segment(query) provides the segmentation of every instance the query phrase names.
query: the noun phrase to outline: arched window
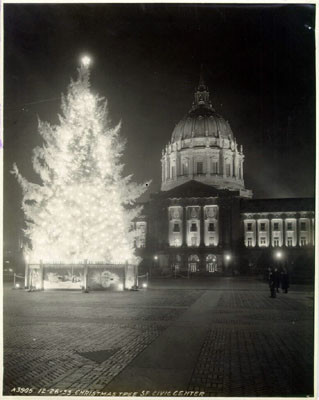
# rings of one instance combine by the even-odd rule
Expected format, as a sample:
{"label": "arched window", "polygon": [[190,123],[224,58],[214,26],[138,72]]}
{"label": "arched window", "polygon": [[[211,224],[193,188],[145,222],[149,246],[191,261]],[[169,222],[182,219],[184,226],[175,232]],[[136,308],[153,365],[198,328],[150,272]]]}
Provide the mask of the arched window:
{"label": "arched window", "polygon": [[199,259],[198,255],[194,254],[188,257],[188,267],[190,272],[197,272],[199,269]]}
{"label": "arched window", "polygon": [[217,259],[216,255],[208,254],[206,258],[206,268],[207,272],[211,273],[218,272]]}

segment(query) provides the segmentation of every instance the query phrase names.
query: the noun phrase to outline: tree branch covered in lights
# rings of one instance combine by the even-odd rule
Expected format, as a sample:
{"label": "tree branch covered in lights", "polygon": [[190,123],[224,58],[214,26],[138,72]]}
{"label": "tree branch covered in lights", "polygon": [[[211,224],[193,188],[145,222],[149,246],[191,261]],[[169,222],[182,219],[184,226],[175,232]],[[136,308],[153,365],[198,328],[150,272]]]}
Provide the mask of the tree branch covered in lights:
{"label": "tree branch covered in lights", "polygon": [[66,96],[62,96],[62,113],[59,117],[59,124],[54,126],[46,122],[39,121],[39,132],[43,139],[43,145],[34,149],[32,160],[34,169],[40,176],[42,184],[37,184],[27,181],[14,165],[13,170],[23,190],[22,206],[25,216],[26,228],[24,232],[30,243],[27,253],[31,262],[47,261],[72,262],[80,262],[86,259],[90,261],[119,262],[137,262],[134,253],[134,238],[136,234],[131,228],[133,219],[140,214],[141,208],[135,205],[136,200],[146,189],[146,185],[139,185],[131,181],[131,176],[123,177],[123,165],[120,160],[125,146],[119,137],[120,124],[114,127],[110,126],[106,101],[91,92],[88,65],[82,64],[76,81],[71,81]]}

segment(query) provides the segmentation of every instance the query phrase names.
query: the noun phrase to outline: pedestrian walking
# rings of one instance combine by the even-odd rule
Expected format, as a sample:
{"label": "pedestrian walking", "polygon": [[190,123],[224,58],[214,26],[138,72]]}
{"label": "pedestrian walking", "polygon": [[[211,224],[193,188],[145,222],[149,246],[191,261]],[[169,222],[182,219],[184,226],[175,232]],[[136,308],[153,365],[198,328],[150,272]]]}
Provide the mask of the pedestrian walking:
{"label": "pedestrian walking", "polygon": [[275,272],[272,267],[269,272],[269,285],[271,296],[269,297],[273,298],[276,298],[276,285]]}
{"label": "pedestrian walking", "polygon": [[288,293],[289,283],[289,275],[287,269],[284,267],[281,273],[281,287],[284,293]]}
{"label": "pedestrian walking", "polygon": [[275,267],[274,270],[274,283],[276,292],[279,293],[280,283],[281,274],[280,273],[277,267]]}

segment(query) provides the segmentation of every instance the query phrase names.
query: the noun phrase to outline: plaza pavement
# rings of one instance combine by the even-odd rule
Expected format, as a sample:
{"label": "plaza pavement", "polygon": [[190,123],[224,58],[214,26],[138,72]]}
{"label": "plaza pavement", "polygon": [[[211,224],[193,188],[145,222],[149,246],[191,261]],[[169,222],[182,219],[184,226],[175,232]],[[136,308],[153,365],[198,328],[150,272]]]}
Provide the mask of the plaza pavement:
{"label": "plaza pavement", "polygon": [[253,279],[235,278],[200,279],[152,280],[147,290],[120,292],[93,292],[86,294],[74,291],[27,292],[4,287],[4,395],[28,394],[33,395],[107,395],[123,393],[145,395],[186,395],[194,393],[201,396],[313,396],[313,292],[310,286],[292,286],[288,294],[280,293],[276,299],[270,298],[267,283]]}

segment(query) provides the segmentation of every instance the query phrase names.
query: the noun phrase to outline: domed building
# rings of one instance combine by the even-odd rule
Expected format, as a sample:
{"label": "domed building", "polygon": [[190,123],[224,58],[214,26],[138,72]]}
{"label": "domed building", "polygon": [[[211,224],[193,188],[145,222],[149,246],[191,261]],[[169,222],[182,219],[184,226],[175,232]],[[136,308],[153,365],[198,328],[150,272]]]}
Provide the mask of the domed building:
{"label": "domed building", "polygon": [[210,100],[208,88],[201,77],[190,109],[173,130],[170,142],[163,149],[161,158],[162,176],[161,191],[151,195],[150,199],[144,206],[144,214],[137,219],[135,227],[138,233],[136,242],[137,252],[143,259],[140,268],[152,274],[157,275],[190,277],[196,275],[214,276],[223,274],[256,273],[264,272],[269,265],[282,263],[290,270],[300,268],[308,277],[312,275],[315,242],[314,199],[252,199],[252,191],[245,188],[244,179],[244,155],[242,146],[238,145],[229,122],[216,112]]}
{"label": "domed building", "polygon": [[162,180],[161,191],[167,191],[188,181],[193,180],[209,185],[218,189],[240,190],[242,197],[252,197],[251,191],[245,189],[243,175],[243,168],[244,156],[242,146],[239,147],[237,143],[229,123],[215,111],[210,100],[208,88],[201,79],[191,108],[184,118],[175,126],[170,143],[166,146],[162,153]]}

